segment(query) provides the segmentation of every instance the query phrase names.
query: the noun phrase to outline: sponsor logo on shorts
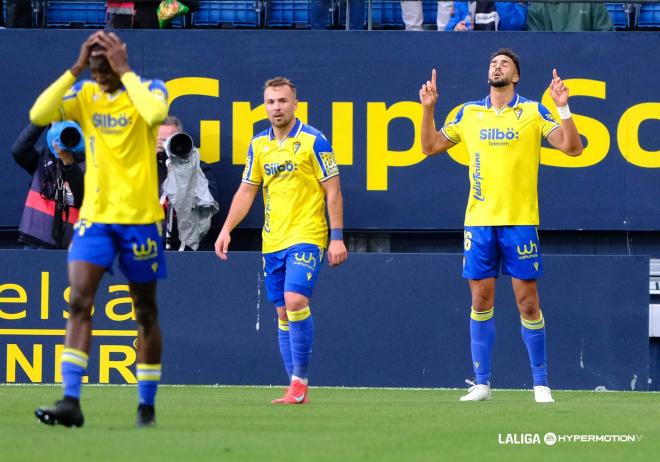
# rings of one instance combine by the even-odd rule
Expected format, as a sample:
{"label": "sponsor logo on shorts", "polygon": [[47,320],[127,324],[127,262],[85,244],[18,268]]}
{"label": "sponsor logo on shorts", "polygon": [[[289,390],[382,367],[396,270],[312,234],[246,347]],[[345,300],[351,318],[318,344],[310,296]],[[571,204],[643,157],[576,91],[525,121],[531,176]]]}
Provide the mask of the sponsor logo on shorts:
{"label": "sponsor logo on shorts", "polygon": [[529,244],[525,244],[521,246],[520,245],[516,246],[516,249],[520,259],[524,259],[537,258],[538,256],[538,245],[534,241],[530,240]]}
{"label": "sponsor logo on shorts", "polygon": [[132,247],[134,258],[137,261],[152,259],[158,257],[158,247],[156,242],[150,238],[148,238],[146,243],[138,244],[134,243]]}

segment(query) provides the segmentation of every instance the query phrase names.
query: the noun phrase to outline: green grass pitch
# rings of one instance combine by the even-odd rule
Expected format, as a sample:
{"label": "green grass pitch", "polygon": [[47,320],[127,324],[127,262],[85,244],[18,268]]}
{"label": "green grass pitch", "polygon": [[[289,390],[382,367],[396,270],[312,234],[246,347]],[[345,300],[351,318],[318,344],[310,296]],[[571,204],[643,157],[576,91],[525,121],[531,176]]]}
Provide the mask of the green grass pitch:
{"label": "green grass pitch", "polygon": [[[37,422],[32,410],[38,405],[51,403],[60,397],[60,388],[55,386],[22,386],[0,385],[0,460],[5,462],[32,461],[56,462],[145,461],[307,461],[487,461],[656,461],[660,450],[660,394],[623,392],[554,392],[556,404],[534,404],[531,391],[493,391],[493,401],[476,403],[458,402],[463,390],[427,390],[311,388],[309,405],[297,406],[270,405],[270,400],[280,395],[283,389],[263,387],[226,387],[164,386],[159,389],[157,403],[157,428],[135,429],[136,388],[132,386],[84,386],[82,401],[86,419],[85,426],[79,429],[46,426]],[[548,446],[542,439],[548,431],[560,435],[643,435],[640,442],[559,442]],[[515,440],[533,439],[534,434],[540,435],[540,444],[515,444]]]}

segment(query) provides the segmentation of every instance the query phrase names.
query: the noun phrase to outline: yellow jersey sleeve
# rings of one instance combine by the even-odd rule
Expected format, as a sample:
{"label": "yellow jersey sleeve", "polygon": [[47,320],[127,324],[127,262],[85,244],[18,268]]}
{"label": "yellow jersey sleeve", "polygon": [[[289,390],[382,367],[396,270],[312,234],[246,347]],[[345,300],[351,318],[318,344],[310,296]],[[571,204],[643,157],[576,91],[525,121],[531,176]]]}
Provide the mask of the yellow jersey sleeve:
{"label": "yellow jersey sleeve", "polygon": [[131,101],[140,115],[150,127],[162,123],[168,115],[167,97],[167,91],[163,82],[159,80],[155,80],[144,82],[133,72],[127,72],[121,77],[121,81],[124,86]]}
{"label": "yellow jersey sleeve", "polygon": [[466,105],[463,105],[457,114],[454,120],[444,125],[441,129],[441,131],[446,138],[455,143],[461,142],[462,138],[462,122],[464,110]]}
{"label": "yellow jersey sleeve", "polygon": [[77,93],[82,87],[83,82],[73,85],[76,78],[70,70],[68,70],[63,74],[45,90],[41,93],[30,110],[29,117],[31,122],[38,126],[45,126],[52,122],[67,119],[79,120],[80,116],[79,106],[77,100]]}
{"label": "yellow jersey sleeve", "polygon": [[546,137],[555,129],[560,127],[560,126],[546,107],[540,103],[538,103],[539,119],[539,127],[541,131],[542,136]]}
{"label": "yellow jersey sleeve", "polygon": [[320,182],[324,181],[339,174],[339,170],[336,161],[335,155],[329,142],[322,133],[319,133],[316,138],[313,147],[313,151],[315,159],[313,163],[316,177]]}
{"label": "yellow jersey sleeve", "polygon": [[253,146],[256,140],[252,140],[249,145],[246,162],[243,173],[242,180],[243,182],[255,185],[260,185],[263,181],[261,170],[258,165],[257,159],[255,159],[255,152]]}

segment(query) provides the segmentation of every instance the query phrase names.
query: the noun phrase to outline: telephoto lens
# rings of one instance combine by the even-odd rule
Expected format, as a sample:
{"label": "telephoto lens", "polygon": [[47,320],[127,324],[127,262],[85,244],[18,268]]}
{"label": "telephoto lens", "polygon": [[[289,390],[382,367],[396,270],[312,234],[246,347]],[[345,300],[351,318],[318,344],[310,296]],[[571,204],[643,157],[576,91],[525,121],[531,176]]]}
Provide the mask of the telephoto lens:
{"label": "telephoto lens", "polygon": [[178,133],[173,135],[165,141],[164,146],[168,156],[174,156],[182,158],[187,158],[191,153],[194,147],[192,138],[188,134],[184,133]]}
{"label": "telephoto lens", "polygon": [[84,153],[85,147],[82,131],[79,125],[72,121],[65,121],[61,122],[56,122],[52,124],[47,133],[46,140],[48,148],[55,157],[59,157],[54,148],[54,142],[63,150],[76,154],[80,154]]}
{"label": "telephoto lens", "polygon": [[65,148],[68,150],[75,148],[81,141],[81,134],[76,128],[72,127],[65,127],[60,134],[61,147]]}

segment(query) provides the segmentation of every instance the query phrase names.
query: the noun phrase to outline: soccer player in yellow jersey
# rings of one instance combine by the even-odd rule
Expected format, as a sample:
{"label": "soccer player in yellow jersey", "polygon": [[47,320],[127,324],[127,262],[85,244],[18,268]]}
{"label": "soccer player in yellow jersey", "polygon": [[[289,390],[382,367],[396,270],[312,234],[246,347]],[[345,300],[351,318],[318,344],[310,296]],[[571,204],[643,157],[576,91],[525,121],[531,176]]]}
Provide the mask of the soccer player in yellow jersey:
{"label": "soccer player in yellow jersey", "polygon": [[[45,424],[81,427],[84,421],[79,401],[82,378],[86,370],[91,340],[93,300],[103,274],[111,271],[115,257],[119,254],[119,267],[127,278],[138,327],[137,351],[138,407],[137,426],[147,426],[155,424],[154,400],[161,373],[161,333],[157,314],[156,295],[156,280],[166,276],[160,223],[163,218],[163,211],[158,199],[156,159],[153,152],[159,125],[167,117],[167,93],[163,81],[140,79],[129,67],[126,45],[113,33],[107,34],[101,31],[92,35],[83,43],[77,62],[41,94],[30,111],[31,123],[42,126],[57,120],[68,119],[77,120],[85,135],[87,167],[85,177],[85,196],[68,255],[68,273],[71,291],[64,349],[61,358],[64,398],[51,407],[41,407],[34,413]],[[89,66],[93,80],[75,80]]]}
{"label": "soccer player in yellow jersey", "polygon": [[[295,118],[297,103],[295,86],[287,78],[277,77],[266,81],[264,88],[264,103],[271,127],[255,136],[250,143],[241,185],[234,196],[228,215],[215,244],[216,255],[226,261],[231,232],[247,214],[262,184],[265,213],[262,236],[263,242],[263,263],[268,299],[275,304],[278,316],[278,336],[281,355],[291,384],[283,398],[275,399],[272,403],[303,404],[308,402],[308,370],[313,340],[313,322],[309,302],[324,256],[325,246],[330,266],[339,265],[347,259],[347,251],[343,241],[343,206],[338,169],[332,147],[321,132]],[[328,246],[328,227],[325,216],[326,202],[330,224],[330,242]]]}
{"label": "soccer player in yellow jersey", "polygon": [[445,151],[461,141],[465,143],[469,156],[470,190],[465,219],[463,276],[469,280],[472,302],[470,326],[472,359],[476,381],[461,401],[480,401],[490,399],[491,354],[495,336],[494,314],[495,281],[501,265],[502,273],[511,275],[514,294],[521,318],[521,333],[528,351],[534,384],[534,396],[536,402],[553,402],[547,376],[545,321],[540,309],[536,280],[543,273],[537,227],[539,223],[537,189],[538,171],[542,136],[551,145],[569,156],[580,156],[583,147],[568,106],[568,90],[554,69],[550,87],[550,94],[562,120],[562,125],[558,124],[545,106],[519,96],[514,88],[520,79],[519,57],[510,49],[502,48],[491,56],[488,74],[490,93],[485,99],[464,104],[453,121],[436,131],[433,112],[438,96],[436,86],[436,70],[432,71],[431,80],[422,85],[420,92],[423,114],[421,134],[423,151],[426,155],[434,155]]}

